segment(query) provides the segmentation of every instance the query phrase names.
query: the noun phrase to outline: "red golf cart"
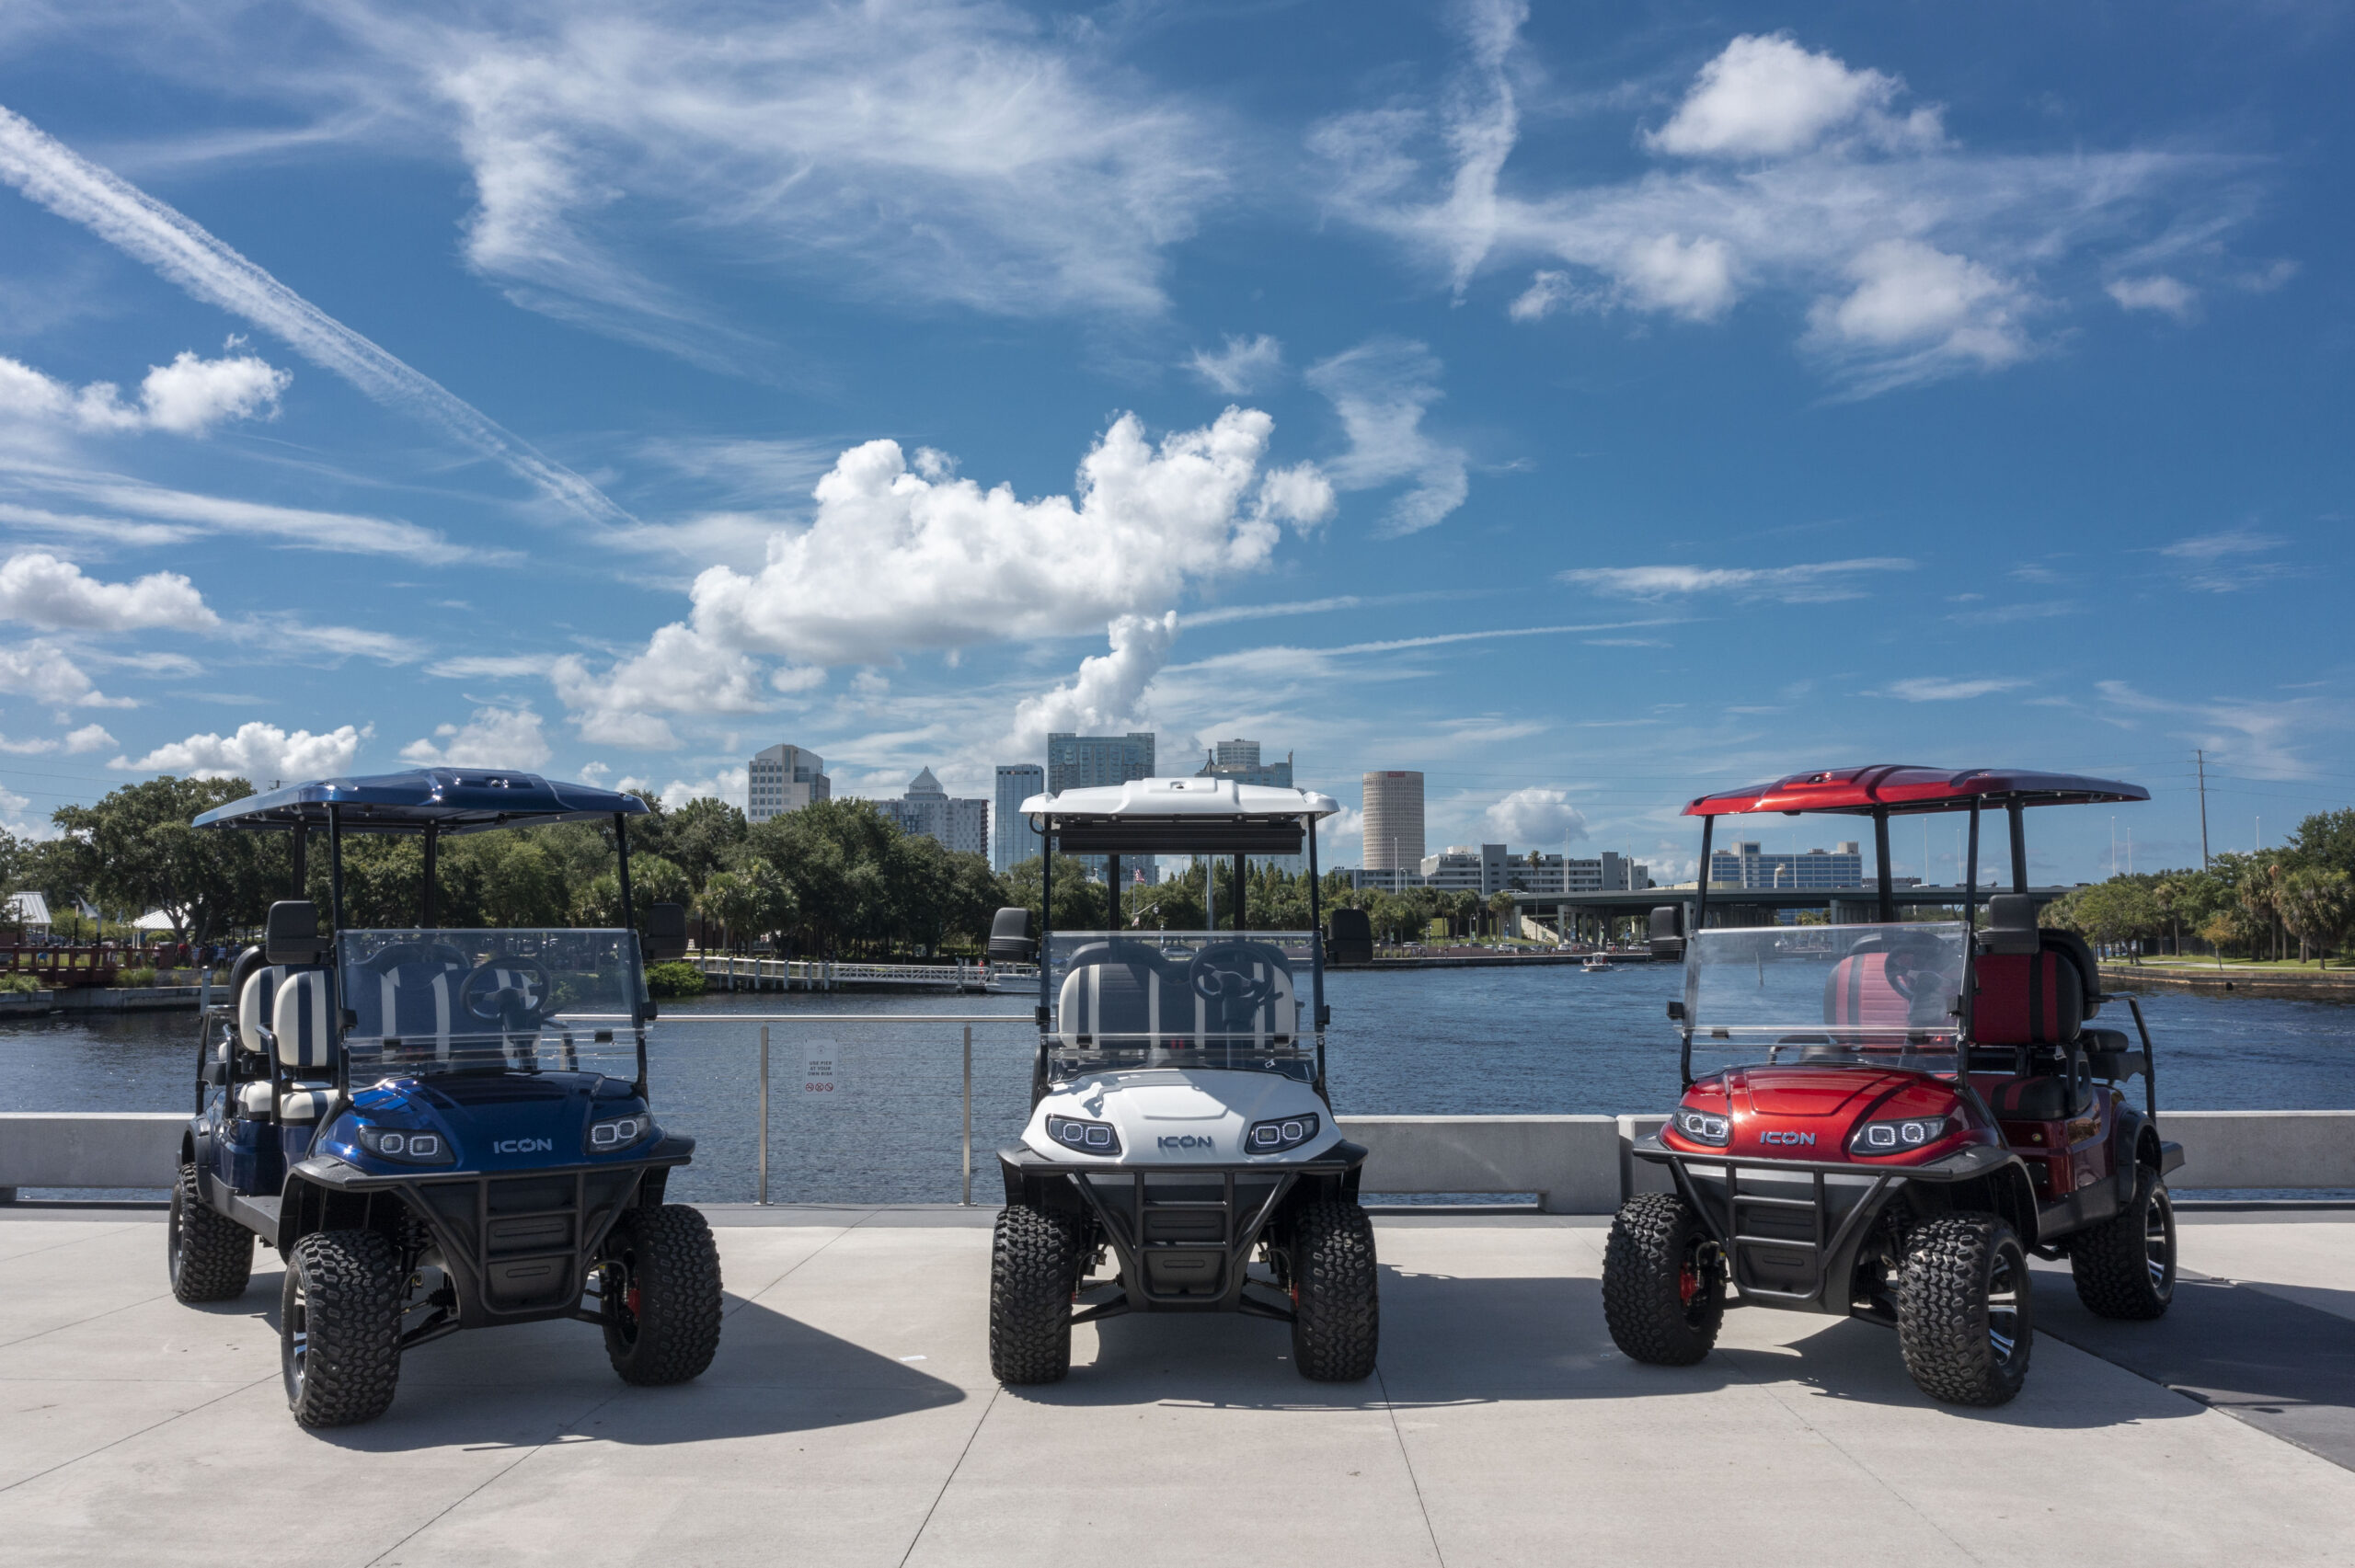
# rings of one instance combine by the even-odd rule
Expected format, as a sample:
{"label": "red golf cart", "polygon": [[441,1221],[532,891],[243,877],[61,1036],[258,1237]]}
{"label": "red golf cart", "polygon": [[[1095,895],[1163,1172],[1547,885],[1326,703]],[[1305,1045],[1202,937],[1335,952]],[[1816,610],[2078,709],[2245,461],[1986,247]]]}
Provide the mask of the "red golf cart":
{"label": "red golf cart", "polygon": [[[1692,1365],[1709,1352],[1728,1305],[1751,1305],[1867,1319],[1895,1327],[1909,1374],[1932,1398],[1975,1406],[2005,1403],[2023,1386],[2033,1341],[2028,1255],[2067,1259],[2084,1304],[2106,1318],[2154,1320],[2167,1310],[2176,1279],[2176,1230],[2165,1177],[2181,1163],[2180,1146],[2160,1140],[2150,1036],[2130,996],[2136,1037],[2091,1024],[2105,1001],[2092,952],[2072,933],[2039,929],[2028,878],[2023,814],[2029,807],[2147,800],[2132,784],[2022,771],[1876,766],[1812,773],[1692,800],[1684,814],[1702,818],[1701,876],[1693,902],[1653,910],[1654,952],[1684,961],[1683,997],[1668,1004],[1682,1038],[1683,1096],[1663,1128],[1635,1142],[1636,1158],[1665,1169],[1674,1190],[1634,1196],[1617,1213],[1608,1242],[1603,1285],[1608,1326],[1620,1349],[1643,1363]],[[1711,924],[1709,866],[1717,818],[1831,812],[1872,819],[1879,870],[1870,922],[1810,924]],[[1890,818],[1950,810],[1969,813],[1966,883],[1944,902],[1962,918],[1900,920],[1890,866]],[[1982,896],[1975,884],[1982,815],[1998,810],[2008,825],[2012,891]],[[2144,1080],[2139,1106],[2126,1093],[2133,1077]]]}

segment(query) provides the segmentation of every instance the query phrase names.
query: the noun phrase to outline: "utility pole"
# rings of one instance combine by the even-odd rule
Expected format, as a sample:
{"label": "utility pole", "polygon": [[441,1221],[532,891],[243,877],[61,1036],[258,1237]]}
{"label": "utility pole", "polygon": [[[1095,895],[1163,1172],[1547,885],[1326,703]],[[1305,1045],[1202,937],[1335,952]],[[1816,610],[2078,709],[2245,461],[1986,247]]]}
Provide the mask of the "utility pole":
{"label": "utility pole", "polygon": [[2210,853],[2204,780],[2204,750],[2198,750],[2195,754],[2199,772],[2199,794],[2202,844],[2203,872],[2211,869],[2211,858]]}

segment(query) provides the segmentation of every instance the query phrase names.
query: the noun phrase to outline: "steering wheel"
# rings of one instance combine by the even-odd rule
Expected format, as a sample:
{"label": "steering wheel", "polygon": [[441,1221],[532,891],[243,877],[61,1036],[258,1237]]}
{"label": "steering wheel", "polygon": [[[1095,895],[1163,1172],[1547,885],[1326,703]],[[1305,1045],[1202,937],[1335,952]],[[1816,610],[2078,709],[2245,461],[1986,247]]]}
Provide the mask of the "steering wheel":
{"label": "steering wheel", "polygon": [[[550,1006],[554,987],[551,973],[539,960],[527,957],[496,958],[474,969],[459,985],[455,1001],[457,1009],[471,1020],[509,1031],[535,1029]],[[501,976],[521,980],[519,985]]]}
{"label": "steering wheel", "polygon": [[[1230,1010],[1253,1008],[1271,996],[1275,989],[1273,979],[1257,978],[1239,966],[1249,961],[1250,944],[1233,942],[1204,947],[1194,956],[1189,967],[1188,981],[1191,992],[1208,1001],[1222,1004]],[[1237,967],[1221,967],[1213,961],[1222,958]]]}

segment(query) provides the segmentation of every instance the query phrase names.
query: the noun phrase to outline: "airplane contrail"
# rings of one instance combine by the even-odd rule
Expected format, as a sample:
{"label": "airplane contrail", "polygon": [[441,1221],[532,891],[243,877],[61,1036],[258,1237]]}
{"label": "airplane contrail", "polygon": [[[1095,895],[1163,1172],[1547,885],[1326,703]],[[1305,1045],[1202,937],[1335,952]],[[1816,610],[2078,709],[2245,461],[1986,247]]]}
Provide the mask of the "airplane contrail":
{"label": "airplane contrail", "polygon": [[506,466],[545,494],[593,521],[612,524],[637,521],[588,480],[546,457],[464,400],[323,312],[184,215],[83,157],[17,113],[0,106],[0,177],[35,201],[141,260],[196,297],[225,310],[281,338],[301,356],[343,378],[377,402],[423,414],[466,443]]}

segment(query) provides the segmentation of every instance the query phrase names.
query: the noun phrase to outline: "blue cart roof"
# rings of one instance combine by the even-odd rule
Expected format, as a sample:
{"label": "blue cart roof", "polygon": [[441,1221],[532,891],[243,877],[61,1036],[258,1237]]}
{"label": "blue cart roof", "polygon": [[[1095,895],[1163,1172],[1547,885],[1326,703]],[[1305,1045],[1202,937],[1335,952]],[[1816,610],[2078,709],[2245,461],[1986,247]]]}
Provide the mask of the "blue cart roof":
{"label": "blue cart roof", "polygon": [[551,781],[525,773],[467,769],[421,769],[398,773],[307,782],[246,797],[198,816],[194,827],[262,830],[327,827],[329,806],[339,807],[340,826],[347,832],[408,833],[436,827],[441,834],[468,833],[507,827],[644,814],[649,809],[640,797],[578,784]]}

